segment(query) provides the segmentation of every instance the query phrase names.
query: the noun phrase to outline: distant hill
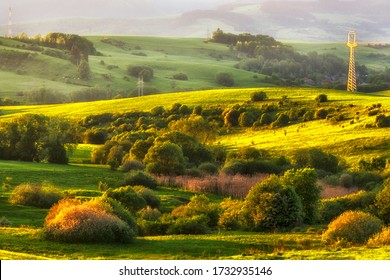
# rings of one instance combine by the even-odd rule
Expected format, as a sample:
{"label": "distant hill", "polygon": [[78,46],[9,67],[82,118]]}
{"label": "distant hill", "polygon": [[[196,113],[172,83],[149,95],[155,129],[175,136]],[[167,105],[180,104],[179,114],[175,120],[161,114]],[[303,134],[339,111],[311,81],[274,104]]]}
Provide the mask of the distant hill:
{"label": "distant hill", "polygon": [[[31,1],[21,0],[13,6],[14,33],[26,32],[31,35],[38,33],[43,34],[53,31],[82,34],[113,34],[206,37],[213,30],[220,28],[226,31],[238,33],[245,32],[267,34],[272,36],[279,40],[320,41],[344,41],[348,30],[357,30],[360,41],[388,41],[390,33],[388,12],[390,8],[390,2],[377,0],[367,1],[350,1],[328,0],[307,1],[303,0],[291,1],[286,0],[276,1],[264,0],[256,1],[252,0],[242,1],[224,0],[202,1],[179,1],[175,0],[159,1],[152,0],[139,2],[119,0],[110,1],[108,5],[104,2],[88,0],[84,1],[51,1],[45,0]],[[5,34],[8,18],[6,14],[8,8],[1,2],[0,7],[0,33]]]}

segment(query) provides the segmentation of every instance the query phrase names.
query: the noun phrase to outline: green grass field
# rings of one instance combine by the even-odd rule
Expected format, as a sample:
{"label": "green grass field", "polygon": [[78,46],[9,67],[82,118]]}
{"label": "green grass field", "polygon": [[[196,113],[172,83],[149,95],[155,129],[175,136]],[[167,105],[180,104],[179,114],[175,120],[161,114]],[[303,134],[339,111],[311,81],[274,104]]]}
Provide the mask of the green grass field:
{"label": "green grass field", "polygon": [[0,237],[2,241],[0,252],[1,259],[78,259],[99,260],[103,259],[162,260],[208,259],[213,260],[218,259],[225,260],[281,260],[285,259],[294,260],[330,260],[334,259],[341,260],[386,260],[390,258],[389,246],[379,248],[369,247],[352,247],[348,248],[324,246],[321,241],[321,235],[317,233],[308,233],[304,232],[277,234],[233,232],[223,232],[197,236],[162,236],[138,238],[133,244],[126,245],[106,244],[64,244],[42,240],[40,229],[18,228],[0,228]]}
{"label": "green grass field", "polygon": [[[31,58],[27,61],[18,66],[9,66],[0,68],[0,77],[2,81],[2,86],[0,92],[0,98],[7,97],[17,101],[25,101],[17,94],[41,88],[51,89],[64,94],[68,94],[81,89],[89,87],[107,88],[114,92],[114,96],[118,93],[125,95],[129,94],[137,88],[137,78],[128,76],[127,67],[131,65],[151,66],[154,71],[154,80],[145,83],[145,88],[154,88],[156,92],[170,92],[219,88],[214,76],[219,72],[228,72],[234,75],[235,87],[253,87],[267,84],[261,82],[263,78],[260,74],[255,78],[251,72],[236,69],[232,67],[238,62],[233,51],[223,45],[211,43],[206,43],[201,39],[193,39],[166,37],[118,36],[93,36],[87,38],[94,43],[96,48],[102,55],[89,57],[89,62],[92,74],[89,81],[78,81],[77,67],[68,61],[42,54],[36,51],[21,49],[22,43],[4,38],[0,38],[0,49],[30,53]],[[190,78],[186,81],[173,80],[173,74],[184,73]],[[101,41],[107,37],[115,44],[109,44]],[[120,47],[114,45],[119,43]]]}
{"label": "green grass field", "polygon": [[[364,246],[347,248],[325,246],[321,241],[320,228],[306,232],[305,228],[296,233],[272,234],[258,234],[239,232],[214,232],[208,235],[188,236],[138,237],[134,244],[127,245],[73,244],[65,244],[43,240],[41,230],[47,211],[31,207],[9,205],[8,200],[9,192],[3,191],[0,197],[0,215],[5,216],[13,223],[13,227],[0,229],[1,248],[0,255],[2,259],[190,259],[389,259],[389,247],[374,248]],[[307,147],[318,147],[334,152],[349,163],[353,163],[363,157],[375,155],[389,156],[390,137],[387,129],[365,128],[364,124],[373,122],[376,117],[368,117],[364,112],[366,106],[379,103],[387,109],[390,104],[389,93],[365,94],[354,94],[341,91],[287,88],[260,88],[266,91],[269,98],[268,102],[276,102],[286,94],[290,100],[313,100],[319,93],[328,94],[329,104],[355,104],[350,113],[361,111],[361,120],[351,125],[349,120],[335,125],[323,120],[309,122],[304,128],[292,125],[284,129],[254,131],[250,129],[238,129],[227,135],[219,137],[216,141],[233,148],[250,145],[269,150],[277,154],[289,155],[298,148]],[[227,107],[247,102],[252,92],[260,89],[230,89],[177,93],[109,101],[87,103],[41,106],[3,107],[2,122],[22,113],[39,113],[53,116],[60,115],[77,118],[81,118],[92,114],[108,112],[125,112],[137,110],[148,111],[156,105],[168,107],[177,102],[193,106],[201,104],[209,107],[220,106]],[[78,197],[93,197],[100,194],[96,188],[100,180],[112,186],[119,185],[123,179],[123,173],[110,171],[108,167],[94,166],[86,163],[94,146],[82,145],[71,154],[71,165],[64,166],[41,163],[28,163],[0,161],[0,177],[3,182],[9,176],[13,187],[23,182],[39,183],[44,182],[50,183]],[[156,192],[161,197],[164,211],[169,211],[183,203],[183,198],[188,200],[194,193],[164,188],[159,188]],[[214,197],[214,201],[220,201],[223,197]]]}
{"label": "green grass field", "polygon": [[[23,75],[3,68],[0,72],[1,86],[0,97],[8,96],[17,99],[16,93],[41,87],[53,88],[65,94],[89,86],[112,88],[116,91],[132,91],[137,83],[135,78],[124,79],[128,64],[141,64],[151,66],[155,71],[155,78],[148,85],[170,94],[160,94],[141,97],[82,103],[52,105],[0,106],[0,122],[6,122],[22,114],[43,114],[49,116],[58,116],[79,120],[88,116],[106,113],[118,114],[136,111],[148,111],[157,106],[171,108],[173,104],[180,103],[192,107],[201,105],[205,108],[230,108],[237,104],[249,104],[251,94],[256,91],[266,91],[269,100],[251,104],[256,107],[279,102],[284,96],[290,101],[314,106],[314,99],[320,94],[326,94],[329,100],[323,107],[338,107],[346,116],[345,120],[335,123],[324,120],[316,120],[305,123],[292,124],[284,128],[255,130],[251,128],[236,128],[218,136],[215,142],[233,149],[245,146],[252,146],[269,151],[272,155],[283,155],[288,157],[299,148],[316,147],[335,154],[351,169],[362,158],[377,156],[390,157],[390,136],[388,128],[369,127],[375,122],[375,116],[368,116],[367,107],[380,103],[387,113],[390,105],[390,91],[366,94],[324,89],[266,87],[250,73],[232,68],[236,61],[226,46],[204,42],[199,39],[189,39],[145,37],[109,37],[119,43],[120,47],[101,42],[102,36],[89,37],[103,56],[89,57],[93,75],[91,80],[83,84],[73,80],[67,83],[61,73],[62,69],[69,75],[75,75],[76,71],[73,65],[64,61],[40,55],[36,56],[34,64],[25,65]],[[0,192],[0,217],[5,216],[12,223],[11,227],[0,227],[0,259],[7,259],[390,259],[390,247],[361,247],[326,246],[321,241],[322,224],[310,229],[303,227],[289,233],[214,232],[198,236],[172,236],[138,237],[134,243],[125,246],[116,244],[67,244],[45,240],[42,236],[42,227],[48,210],[31,207],[11,205],[8,201],[11,189],[24,182],[52,184],[74,197],[85,199],[101,195],[98,186],[99,182],[104,182],[113,187],[122,185],[124,173],[111,171],[107,166],[97,166],[89,163],[91,151],[97,146],[91,145],[79,145],[70,155],[70,164],[66,166],[43,163],[29,163],[10,161],[0,161],[0,183],[9,182],[10,189],[2,188]],[[162,211],[167,212],[189,200],[194,193],[182,190],[159,186],[156,191],[162,201]],[[348,54],[343,45],[295,44],[300,51],[337,52],[341,55]],[[236,89],[218,89],[213,77],[219,70],[233,73],[236,80]],[[175,81],[170,77],[179,72],[187,73],[190,81]],[[16,41],[1,39],[0,48],[12,48]],[[211,201],[220,202],[223,197],[210,194]],[[41,70],[44,64],[51,74],[47,78]],[[372,62],[379,68],[383,66],[381,61]],[[372,49],[362,47],[367,56]],[[387,50],[372,50],[378,52],[387,52]],[[147,56],[139,56],[140,51]]]}
{"label": "green grass field", "polygon": [[[234,259],[238,260],[251,259],[367,259],[390,259],[390,247],[373,247],[361,246],[357,247],[327,246],[322,243],[321,236],[324,226],[297,228],[294,232],[282,233],[214,232],[204,235],[191,235],[138,237],[134,243],[126,245],[112,244],[69,244],[44,240],[41,228],[48,210],[24,206],[16,206],[8,203],[9,192],[2,190],[0,197],[0,216],[6,216],[12,223],[12,227],[0,227],[0,259],[22,259],[26,260],[45,259],[183,259]],[[119,172],[112,172],[107,169],[93,168],[78,165],[70,166],[59,166],[41,163],[34,163],[8,162],[0,161],[0,179],[12,175],[11,185],[15,186],[20,182],[39,182],[45,180],[82,198],[86,198],[91,195],[99,195],[95,183],[99,179],[110,179],[115,183],[119,183],[123,175]],[[183,198],[188,199],[195,194],[177,189],[163,188],[159,187],[156,191],[162,201],[162,209],[169,211],[182,204]],[[211,196],[214,201],[220,201],[223,197]],[[71,182],[78,182],[77,186]]]}
{"label": "green grass field", "polygon": [[[375,116],[368,116],[366,107],[380,103],[385,109],[390,107],[390,92],[383,92],[366,94],[360,93],[350,93],[343,91],[319,89],[295,88],[253,88],[251,89],[232,89],[212,90],[154,95],[144,97],[82,103],[34,106],[5,106],[1,108],[2,115],[0,121],[6,121],[11,118],[24,113],[42,114],[50,116],[60,116],[80,119],[90,115],[105,113],[122,113],[134,111],[149,111],[156,106],[162,106],[169,109],[175,103],[185,104],[191,107],[202,105],[206,107],[216,107],[227,108],[237,104],[243,104],[249,102],[251,93],[262,90],[267,93],[269,100],[255,104],[261,106],[266,103],[277,103],[284,95],[293,102],[313,102],[318,94],[327,94],[329,101],[323,106],[344,106],[348,116],[344,121],[334,124],[325,120],[316,120],[303,125],[300,123],[291,125],[285,128],[254,131],[250,129],[235,129],[229,134],[220,136],[216,141],[231,148],[246,146],[254,146],[258,148],[269,150],[276,154],[289,155],[298,148],[311,147],[317,147],[336,154],[351,164],[356,163],[360,158],[380,155],[389,156],[389,149],[390,137],[386,128],[367,128],[366,125],[375,123]],[[359,121],[351,122],[358,113]],[[347,109],[351,105],[355,105],[351,109]]]}

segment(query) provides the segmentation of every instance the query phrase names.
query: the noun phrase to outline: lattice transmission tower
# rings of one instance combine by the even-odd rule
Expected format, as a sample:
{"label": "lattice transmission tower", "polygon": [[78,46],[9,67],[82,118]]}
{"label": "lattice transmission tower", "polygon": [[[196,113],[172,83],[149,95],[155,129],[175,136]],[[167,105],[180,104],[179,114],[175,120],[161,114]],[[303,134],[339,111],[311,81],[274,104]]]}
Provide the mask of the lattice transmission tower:
{"label": "lattice transmission tower", "polygon": [[358,46],[356,38],[356,32],[351,30],[348,34],[348,42],[347,44],[350,49],[350,53],[349,66],[348,76],[347,91],[354,92],[358,91],[357,90],[356,72],[354,51],[357,46]]}
{"label": "lattice transmission tower", "polygon": [[13,7],[9,6],[8,13],[8,32],[7,37],[12,37],[12,8]]}
{"label": "lattice transmission tower", "polygon": [[139,75],[137,84],[138,96],[138,97],[143,96],[144,96],[144,83],[143,76],[141,75]]}

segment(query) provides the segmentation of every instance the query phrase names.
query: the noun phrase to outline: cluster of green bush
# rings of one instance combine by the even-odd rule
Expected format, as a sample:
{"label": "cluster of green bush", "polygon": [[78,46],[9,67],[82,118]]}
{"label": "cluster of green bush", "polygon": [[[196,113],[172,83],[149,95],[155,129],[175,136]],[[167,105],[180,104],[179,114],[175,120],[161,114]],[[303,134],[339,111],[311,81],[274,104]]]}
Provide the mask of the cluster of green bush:
{"label": "cluster of green bush", "polygon": [[192,197],[189,203],[174,209],[171,213],[164,214],[155,219],[148,221],[143,221],[139,224],[141,231],[144,235],[171,234],[202,234],[218,228],[226,230],[240,230],[261,231],[284,230],[304,223],[315,223],[318,218],[318,207],[320,190],[316,183],[316,172],[312,169],[303,169],[299,170],[289,170],[283,177],[272,176],[252,188],[244,200],[233,200],[229,197],[220,203],[213,203],[204,195],[199,195]]}
{"label": "cluster of green bush", "polygon": [[345,243],[348,244],[362,244],[366,243],[371,246],[375,246],[390,245],[389,225],[390,221],[390,181],[388,178],[379,190],[367,192],[368,191],[361,191],[357,193],[338,198],[323,200],[321,204],[320,213],[322,217],[322,222],[327,222],[331,221],[327,229],[323,235],[324,242],[331,244]]}
{"label": "cluster of green bush", "polygon": [[55,187],[51,185],[40,185],[27,183],[23,183],[25,184],[18,185],[12,192],[9,198],[9,202],[12,204],[16,204],[20,205],[31,206],[42,208],[49,208],[63,198],[64,196],[60,190]]}
{"label": "cluster of green bush", "polygon": [[50,163],[67,164],[68,160],[65,144],[75,142],[77,137],[73,129],[73,124],[60,118],[49,117],[41,115],[26,114],[15,118],[8,122],[0,123],[0,159],[10,160],[33,161],[39,162],[44,160]]}
{"label": "cluster of green bush", "polygon": [[[245,199],[235,199],[227,198],[219,203],[213,202],[205,195],[195,195],[187,203],[175,208],[170,212],[160,212],[161,200],[151,188],[155,187],[155,182],[145,174],[134,170],[128,180],[131,185],[106,190],[101,197],[85,201],[67,198],[63,199],[63,194],[55,188],[23,184],[14,189],[10,197],[11,203],[50,208],[45,221],[44,230],[46,238],[66,242],[112,242],[129,243],[137,236],[176,234],[204,234],[215,229],[231,230],[264,231],[287,230],[303,224],[331,223],[323,235],[324,242],[328,244],[360,244],[365,243],[375,246],[389,244],[389,228],[384,226],[390,224],[390,181],[386,180],[381,188],[372,192],[363,191],[343,197],[324,200],[320,200],[321,189],[317,184],[317,172],[313,169],[289,169],[281,176],[274,175],[252,187]],[[2,224],[9,225],[8,220],[3,219]]]}

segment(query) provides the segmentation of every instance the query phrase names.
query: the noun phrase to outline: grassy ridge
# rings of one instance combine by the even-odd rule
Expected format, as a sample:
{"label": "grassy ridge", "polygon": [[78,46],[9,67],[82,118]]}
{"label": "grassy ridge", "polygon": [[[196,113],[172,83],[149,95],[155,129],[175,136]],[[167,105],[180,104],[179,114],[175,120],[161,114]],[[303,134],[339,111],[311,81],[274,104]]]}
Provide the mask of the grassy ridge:
{"label": "grassy ridge", "polygon": [[67,117],[74,117],[78,118],[105,113],[122,113],[132,111],[149,111],[156,106],[162,106],[168,108],[176,103],[184,104],[191,106],[204,105],[208,107],[217,106],[231,106],[237,103],[243,103],[250,100],[250,95],[256,91],[265,91],[271,100],[275,101],[285,96],[293,100],[314,100],[317,95],[321,94],[325,94],[329,96],[330,101],[340,103],[345,105],[352,104],[365,107],[374,104],[380,103],[385,106],[390,105],[390,91],[384,92],[367,94],[357,93],[350,93],[343,91],[321,89],[299,88],[246,88],[244,89],[223,89],[173,93],[169,94],[145,96],[140,98],[131,98],[114,100],[83,103],[34,106],[1,106],[2,114],[1,118],[8,118],[23,113],[44,114],[50,116],[59,115]]}

